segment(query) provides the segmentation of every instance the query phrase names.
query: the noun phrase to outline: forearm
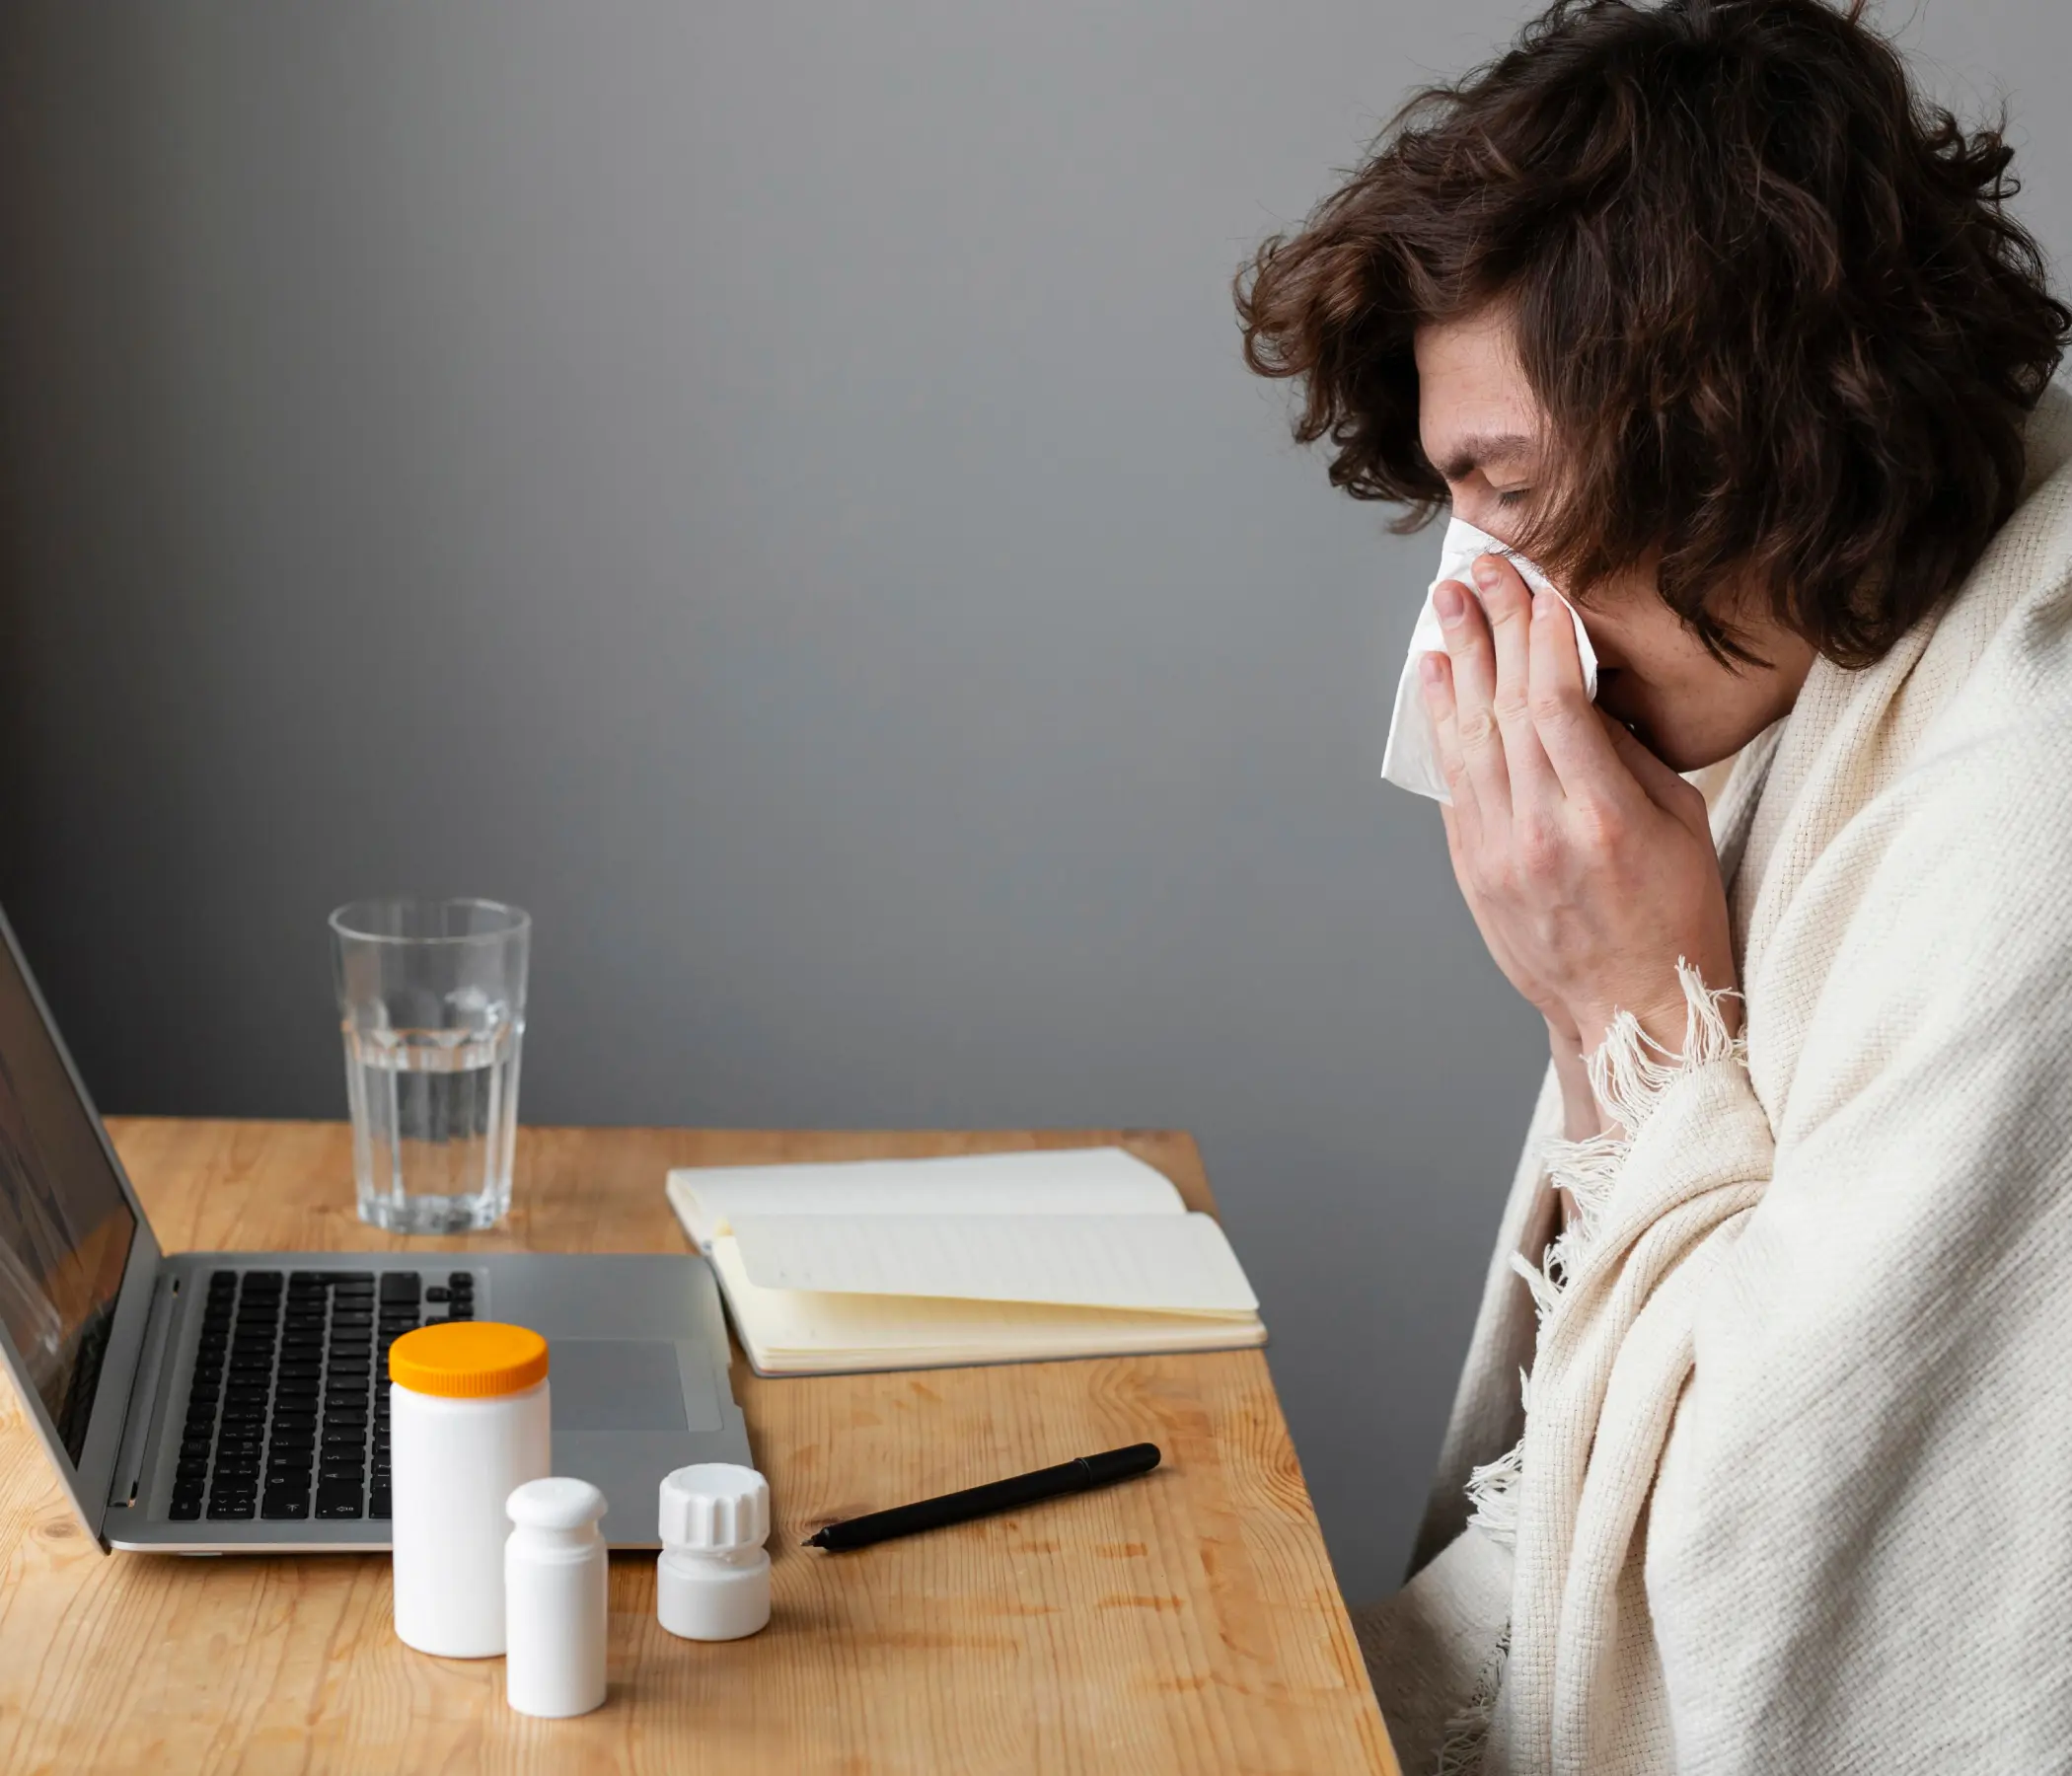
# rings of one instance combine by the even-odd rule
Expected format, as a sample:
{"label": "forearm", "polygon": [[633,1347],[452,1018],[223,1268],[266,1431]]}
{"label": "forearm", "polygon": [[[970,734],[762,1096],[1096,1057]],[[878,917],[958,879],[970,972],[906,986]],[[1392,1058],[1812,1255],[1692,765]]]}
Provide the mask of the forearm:
{"label": "forearm", "polygon": [[1606,1123],[1591,1085],[1586,1055],[1582,1051],[1580,1036],[1575,1029],[1559,1027],[1550,1020],[1547,1025],[1552,1059],[1562,1094],[1564,1139],[1581,1142],[1603,1132]]}
{"label": "forearm", "polygon": [[[1602,1133],[1604,1121],[1589,1079],[1586,1057],[1582,1054],[1578,1032],[1560,1027],[1550,1020],[1547,1025],[1552,1059],[1562,1094],[1564,1139],[1575,1143]],[[1565,1229],[1577,1215],[1577,1206],[1572,1193],[1559,1188],[1561,1224]]]}

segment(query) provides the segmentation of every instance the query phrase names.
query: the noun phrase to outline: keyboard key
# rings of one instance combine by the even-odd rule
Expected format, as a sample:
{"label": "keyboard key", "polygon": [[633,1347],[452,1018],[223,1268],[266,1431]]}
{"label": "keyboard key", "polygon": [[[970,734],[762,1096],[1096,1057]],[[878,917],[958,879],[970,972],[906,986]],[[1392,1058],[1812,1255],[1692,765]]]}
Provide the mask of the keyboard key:
{"label": "keyboard key", "polygon": [[451,1295],[450,1289],[445,1286],[430,1286],[423,1291],[423,1300],[430,1302],[442,1302],[448,1300]]}
{"label": "keyboard key", "polygon": [[260,1517],[267,1519],[299,1519],[308,1517],[310,1507],[307,1492],[268,1494],[261,1506]]}
{"label": "keyboard key", "polygon": [[235,1499],[216,1500],[212,1498],[207,1509],[207,1517],[212,1519],[250,1519],[255,1514],[256,1498],[249,1495]]}
{"label": "keyboard key", "polygon": [[328,1484],[320,1484],[316,1493],[315,1514],[318,1518],[356,1518],[362,1516],[362,1497],[360,1489],[355,1485],[334,1482]]}
{"label": "keyboard key", "polygon": [[421,1287],[418,1275],[413,1272],[386,1272],[381,1275],[379,1283],[379,1297],[384,1302],[414,1302],[418,1300]]}
{"label": "keyboard key", "polygon": [[388,1520],[392,1518],[391,1490],[385,1486],[378,1486],[370,1491],[366,1515],[371,1519]]}
{"label": "keyboard key", "polygon": [[192,1520],[200,1517],[202,1509],[201,1501],[197,1498],[185,1500],[177,1499],[172,1502],[169,1511],[169,1517],[174,1520]]}

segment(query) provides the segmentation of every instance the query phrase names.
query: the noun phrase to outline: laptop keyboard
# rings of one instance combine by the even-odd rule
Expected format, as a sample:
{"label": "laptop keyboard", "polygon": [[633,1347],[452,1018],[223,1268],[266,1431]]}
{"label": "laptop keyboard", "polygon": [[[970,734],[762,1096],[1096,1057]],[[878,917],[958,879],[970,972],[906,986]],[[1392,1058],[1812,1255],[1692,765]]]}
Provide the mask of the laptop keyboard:
{"label": "laptop keyboard", "polygon": [[392,1512],[386,1355],[395,1338],[432,1318],[473,1319],[475,1279],[467,1270],[429,1281],[419,1272],[216,1270],[210,1277],[169,1516],[175,1519],[388,1519]]}

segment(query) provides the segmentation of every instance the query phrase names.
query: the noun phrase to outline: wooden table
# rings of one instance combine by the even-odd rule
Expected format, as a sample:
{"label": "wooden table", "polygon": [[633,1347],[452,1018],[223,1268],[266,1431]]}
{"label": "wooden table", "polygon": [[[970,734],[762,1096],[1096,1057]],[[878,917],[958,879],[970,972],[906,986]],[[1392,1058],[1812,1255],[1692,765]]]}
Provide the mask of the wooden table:
{"label": "wooden table", "polygon": [[[1262,1355],[1249,1351],[828,1378],[757,1379],[735,1356],[732,1380],[776,1505],[774,1621],[755,1639],[716,1647],[674,1640],[655,1623],[653,1556],[613,1557],[607,1706],[575,1722],[533,1722],[501,1706],[502,1662],[447,1662],[409,1653],[393,1637],[387,1558],[349,1555],[209,1559],[102,1554],[76,1523],[4,1378],[0,1386],[0,1771],[369,1769],[715,1772],[1278,1772],[1397,1771]],[[404,1242],[359,1223],[350,1203],[348,1137],[339,1125],[133,1120],[111,1125],[165,1249],[684,1249],[661,1188],[668,1167],[1121,1143],[1172,1177],[1192,1207],[1213,1208],[1193,1141],[1173,1132],[950,1135],[527,1130],[520,1139],[515,1211],[505,1228],[471,1239]],[[1144,1439],[1161,1444],[1167,1464],[1143,1481],[840,1558],[800,1549],[801,1535],[826,1520]]]}

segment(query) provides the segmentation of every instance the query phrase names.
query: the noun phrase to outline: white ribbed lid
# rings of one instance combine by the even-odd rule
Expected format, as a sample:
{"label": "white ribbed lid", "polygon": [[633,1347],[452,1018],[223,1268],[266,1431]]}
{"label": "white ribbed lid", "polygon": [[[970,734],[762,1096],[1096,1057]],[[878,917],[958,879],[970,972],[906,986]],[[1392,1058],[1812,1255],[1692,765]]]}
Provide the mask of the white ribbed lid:
{"label": "white ribbed lid", "polygon": [[770,1532],[769,1494],[766,1479],[754,1469],[732,1463],[695,1464],[673,1471],[661,1482],[659,1500],[659,1535],[665,1547],[716,1553],[731,1552],[761,1546]]}

